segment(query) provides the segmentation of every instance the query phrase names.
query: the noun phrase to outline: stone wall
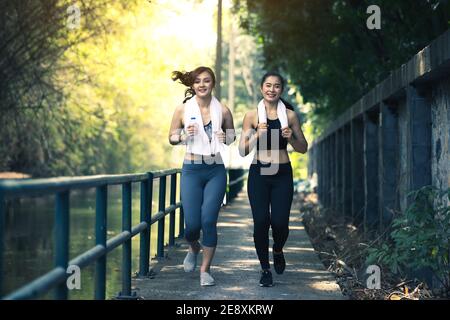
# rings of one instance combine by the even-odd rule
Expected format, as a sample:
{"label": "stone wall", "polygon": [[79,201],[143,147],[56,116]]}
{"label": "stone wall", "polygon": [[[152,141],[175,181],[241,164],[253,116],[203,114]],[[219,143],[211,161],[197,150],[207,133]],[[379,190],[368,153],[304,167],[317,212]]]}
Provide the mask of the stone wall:
{"label": "stone wall", "polygon": [[337,118],[324,134],[311,144],[308,167],[310,177],[317,175],[319,199],[323,206],[341,217],[347,217],[355,222],[364,222],[364,230],[382,230],[389,224],[395,212],[404,211],[409,204],[408,194],[425,186],[432,185],[442,190],[447,190],[450,185],[450,29],[396,70]]}
{"label": "stone wall", "polygon": [[450,78],[438,84],[433,90],[431,105],[432,111],[432,185],[442,190],[447,190],[450,186],[450,106]]}

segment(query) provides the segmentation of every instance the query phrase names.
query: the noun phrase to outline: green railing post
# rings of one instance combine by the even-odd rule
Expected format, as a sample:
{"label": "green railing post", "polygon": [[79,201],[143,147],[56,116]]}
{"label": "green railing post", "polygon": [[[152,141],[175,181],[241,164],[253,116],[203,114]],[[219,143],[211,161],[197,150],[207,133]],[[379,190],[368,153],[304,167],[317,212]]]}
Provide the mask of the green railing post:
{"label": "green railing post", "polygon": [[[107,185],[96,187],[96,246],[103,246],[106,251],[107,234]],[[96,263],[95,280],[95,300],[104,300],[106,295],[106,253],[105,251],[105,255],[99,258]]]}
{"label": "green railing post", "polygon": [[184,213],[182,205],[180,209],[179,220],[179,233],[178,237],[181,238],[185,237],[184,236]]}
{"label": "green railing post", "polygon": [[[122,291],[119,296],[127,297],[131,296],[131,279],[132,247],[132,243],[131,238],[123,244],[122,261]],[[131,235],[132,221],[132,186],[130,182],[122,184],[122,231],[129,232]]]}
{"label": "green railing post", "polygon": [[[56,252],[55,257],[55,263],[56,267],[60,267],[67,271],[69,256],[69,234],[70,230],[69,225],[69,217],[70,203],[69,205],[70,196],[69,191],[58,192],[56,196],[55,217],[55,248]],[[68,289],[66,281],[57,286],[55,290],[55,300],[67,300],[68,296]]]}
{"label": "green railing post", "polygon": [[[85,177],[76,177],[68,179],[48,179],[14,182],[0,182],[0,286],[4,295],[4,250],[5,226],[7,206],[6,198],[10,194],[14,197],[47,194],[55,194],[55,228],[54,232],[55,250],[55,268],[33,280],[4,298],[7,299],[32,299],[43,295],[51,289],[55,289],[55,299],[67,299],[69,291],[67,284],[68,277],[67,272],[70,263],[80,268],[95,264],[95,288],[94,299],[99,300],[106,298],[106,281],[107,253],[123,245],[122,268],[122,290],[117,299],[139,299],[131,289],[132,247],[131,234],[137,235],[139,232],[141,238],[139,275],[146,276],[153,275],[149,268],[151,224],[157,221],[159,225],[158,252],[159,257],[164,257],[164,222],[166,214],[170,214],[171,225],[169,230],[174,243],[175,224],[176,188],[178,170],[165,170],[154,174],[150,172],[144,174],[126,175],[97,176],[90,179]],[[69,261],[70,223],[70,192],[75,189],[84,189],[86,188],[96,188],[96,205],[95,246],[86,251]],[[107,217],[108,189],[109,185],[118,185],[122,185],[122,232],[108,241],[107,236]],[[141,208],[139,225],[132,227],[132,182],[141,182]],[[153,181],[156,174],[160,179],[159,202],[159,212],[154,222],[151,218],[152,210]],[[171,210],[165,207],[167,175],[171,175],[171,192],[170,196]],[[183,213],[181,209],[181,217],[180,233],[184,233]]]}
{"label": "green railing post", "polygon": [[6,209],[5,198],[3,194],[3,191],[0,190],[0,298],[3,296],[4,292],[3,293],[4,271],[4,243],[5,235],[4,237],[5,229],[5,223]]}
{"label": "green railing post", "polygon": [[[159,258],[163,258],[164,256],[164,235],[165,221],[165,217],[162,217],[158,222],[158,235],[157,256]],[[164,175],[160,177],[159,194],[159,206],[158,211],[161,212],[165,210],[165,206],[166,184],[166,176]]]}
{"label": "green railing post", "polygon": [[[175,244],[175,218],[176,210],[170,213],[169,237],[169,245],[172,246]],[[170,205],[176,205],[176,197],[177,177],[177,173],[175,173],[171,175],[171,179],[170,200]]]}
{"label": "green railing post", "polygon": [[153,173],[149,172],[147,181],[141,181],[140,196],[140,222],[147,222],[147,228],[140,233],[140,261],[139,276],[143,277],[148,276],[149,272],[150,243],[151,229],[151,224],[150,226],[151,218],[152,201],[153,191]]}

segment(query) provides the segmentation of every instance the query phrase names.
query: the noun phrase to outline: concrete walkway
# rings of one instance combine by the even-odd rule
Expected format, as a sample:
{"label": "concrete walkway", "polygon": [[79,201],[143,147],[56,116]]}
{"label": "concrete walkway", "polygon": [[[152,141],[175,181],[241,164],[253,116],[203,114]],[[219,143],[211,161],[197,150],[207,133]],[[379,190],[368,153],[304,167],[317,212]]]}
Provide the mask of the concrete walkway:
{"label": "concrete walkway", "polygon": [[[344,299],[342,294],[332,275],[326,271],[313,249],[302,224],[299,211],[294,209],[291,213],[290,228],[290,235],[284,250],[287,264],[286,271],[281,275],[277,275],[272,266],[272,271],[274,278],[274,286],[270,288],[262,288],[258,286],[260,265],[256,255],[252,234],[253,232],[251,212],[245,190],[230,204],[222,208],[219,218],[218,229],[218,245],[211,272],[216,281],[216,286],[210,287],[201,287],[199,281],[199,267],[192,273],[185,273],[182,264],[188,247],[183,241],[179,240],[176,246],[169,249],[165,259],[156,263],[152,262],[152,267],[157,275],[152,279],[133,279],[133,285],[138,295],[148,299],[181,300],[187,299],[192,300],[266,300],[287,299],[291,300],[302,299]],[[272,255],[270,249],[270,258],[272,264]]]}

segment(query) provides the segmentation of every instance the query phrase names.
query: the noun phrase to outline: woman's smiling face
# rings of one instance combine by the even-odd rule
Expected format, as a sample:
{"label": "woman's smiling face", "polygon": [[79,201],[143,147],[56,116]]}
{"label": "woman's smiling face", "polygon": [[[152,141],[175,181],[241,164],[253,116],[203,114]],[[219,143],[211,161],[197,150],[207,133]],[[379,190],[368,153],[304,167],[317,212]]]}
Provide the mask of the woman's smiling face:
{"label": "woman's smiling face", "polygon": [[195,80],[193,85],[193,89],[194,89],[196,95],[201,98],[211,95],[214,85],[212,76],[207,72],[205,71],[198,75]]}
{"label": "woman's smiling face", "polygon": [[280,98],[283,91],[283,85],[280,78],[276,76],[269,76],[264,82],[261,88],[261,92],[265,101],[269,102],[277,102]]}
{"label": "woman's smiling face", "polygon": [[264,99],[269,102],[277,102],[280,98],[283,90],[283,86],[280,78],[276,76],[270,76],[268,77],[267,77],[263,84],[261,88],[261,92],[263,96]]}

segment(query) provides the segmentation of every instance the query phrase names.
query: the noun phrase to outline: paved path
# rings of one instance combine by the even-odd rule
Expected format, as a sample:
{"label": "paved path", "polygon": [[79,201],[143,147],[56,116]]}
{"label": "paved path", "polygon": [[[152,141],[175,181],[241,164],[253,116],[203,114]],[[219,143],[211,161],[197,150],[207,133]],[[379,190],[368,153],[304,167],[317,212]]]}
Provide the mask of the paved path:
{"label": "paved path", "polygon": [[216,281],[216,286],[210,287],[201,287],[199,283],[199,269],[192,273],[184,273],[182,262],[187,251],[187,245],[179,239],[177,245],[167,250],[167,258],[156,263],[152,261],[152,266],[157,275],[152,279],[134,279],[133,283],[138,295],[148,299],[181,300],[187,299],[192,300],[264,300],[287,299],[291,300],[302,299],[344,299],[332,275],[326,271],[313,249],[302,223],[299,211],[294,209],[291,213],[290,228],[290,235],[284,250],[287,263],[286,272],[282,275],[277,275],[272,268],[274,279],[274,286],[270,288],[262,288],[258,286],[259,278],[259,264],[254,247],[252,232],[252,221],[250,208],[246,192],[242,191],[232,203],[221,209],[218,226],[218,245],[211,272]]}

